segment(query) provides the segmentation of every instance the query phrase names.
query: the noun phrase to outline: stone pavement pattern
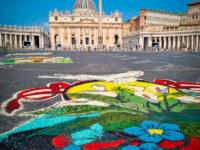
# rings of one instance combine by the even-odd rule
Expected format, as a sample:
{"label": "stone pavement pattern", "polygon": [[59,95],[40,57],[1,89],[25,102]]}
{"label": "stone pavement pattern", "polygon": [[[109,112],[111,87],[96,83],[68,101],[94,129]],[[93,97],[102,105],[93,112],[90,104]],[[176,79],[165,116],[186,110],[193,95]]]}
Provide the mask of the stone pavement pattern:
{"label": "stone pavement pattern", "polygon": [[[200,149],[200,112],[199,108],[200,96],[200,53],[171,53],[167,52],[157,53],[147,53],[143,52],[139,53],[123,52],[75,52],[51,51],[47,57],[69,57],[74,63],[26,64],[8,64],[0,63],[0,92],[1,108],[0,121],[1,125],[0,134],[0,149],[17,149],[21,150],[32,149],[36,150],[43,149],[95,150],[100,149],[120,149],[124,150],[133,149],[173,149],[190,150]],[[14,55],[1,55],[0,62],[3,62],[13,58],[22,57]],[[24,51],[8,51],[13,54],[24,52]],[[35,53],[35,51],[29,51],[29,53]]]}

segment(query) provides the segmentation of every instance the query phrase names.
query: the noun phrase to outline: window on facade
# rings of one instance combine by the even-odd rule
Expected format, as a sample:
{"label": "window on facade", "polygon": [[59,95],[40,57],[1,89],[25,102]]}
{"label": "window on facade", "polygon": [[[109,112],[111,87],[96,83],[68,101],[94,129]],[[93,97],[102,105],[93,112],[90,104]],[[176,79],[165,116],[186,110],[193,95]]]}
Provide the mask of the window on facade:
{"label": "window on facade", "polygon": [[71,20],[74,21],[74,17],[72,17]]}
{"label": "window on facade", "polygon": [[74,38],[73,37],[71,43],[72,41],[72,45],[75,45],[76,43],[76,39]]}
{"label": "window on facade", "polygon": [[89,45],[89,38],[86,38],[86,45]]}
{"label": "window on facade", "polygon": [[58,19],[57,15],[55,18],[56,22]]}
{"label": "window on facade", "polygon": [[83,45],[83,40],[80,40],[80,44]]}
{"label": "window on facade", "polygon": [[73,33],[75,33],[75,29],[73,27],[71,30],[71,33],[75,34]]}
{"label": "window on facade", "polygon": [[118,22],[118,18],[115,18],[115,22]]}
{"label": "window on facade", "polygon": [[92,40],[92,45],[94,45],[94,40]]}
{"label": "window on facade", "polygon": [[89,32],[89,28],[86,28],[85,31],[87,35]]}

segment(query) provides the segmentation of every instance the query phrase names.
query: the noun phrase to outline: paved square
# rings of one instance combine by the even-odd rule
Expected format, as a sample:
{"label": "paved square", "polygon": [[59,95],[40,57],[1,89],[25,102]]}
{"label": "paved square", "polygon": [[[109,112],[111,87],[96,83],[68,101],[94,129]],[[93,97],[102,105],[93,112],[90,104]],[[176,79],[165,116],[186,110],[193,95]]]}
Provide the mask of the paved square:
{"label": "paved square", "polygon": [[[122,149],[123,145],[138,144],[145,146],[149,146],[141,143],[144,141],[151,146],[179,149],[186,145],[191,147],[191,141],[198,143],[197,140],[200,134],[199,130],[200,114],[199,108],[200,98],[200,53],[181,53],[159,52],[155,53],[147,52],[85,52],[53,51],[53,59],[59,56],[72,58],[73,63],[29,64],[0,64],[0,75],[1,124],[0,147],[3,149],[27,149],[31,148],[36,149],[61,149],[65,148],[90,150],[98,147],[102,149]],[[11,60],[7,55],[1,55],[0,62]],[[11,54],[22,53],[26,51],[16,51],[14,50],[9,52],[13,58],[18,57]]]}

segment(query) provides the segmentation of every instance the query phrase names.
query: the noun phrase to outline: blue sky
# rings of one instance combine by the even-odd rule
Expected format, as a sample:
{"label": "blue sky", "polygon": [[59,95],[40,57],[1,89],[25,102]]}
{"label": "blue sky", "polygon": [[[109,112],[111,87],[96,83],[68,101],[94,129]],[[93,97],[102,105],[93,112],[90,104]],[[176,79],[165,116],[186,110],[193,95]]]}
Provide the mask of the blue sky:
{"label": "blue sky", "polygon": [[[47,31],[48,29],[48,15],[50,10],[53,11],[56,7],[59,11],[63,10],[64,13],[66,9],[67,9],[71,11],[72,12],[74,4],[75,4],[76,0],[0,0],[0,24],[2,25],[7,24],[5,25],[31,26],[35,24],[37,24],[41,26],[44,26]],[[139,14],[139,10],[143,8],[156,9],[169,11],[176,12],[186,12],[188,7],[187,8],[187,4],[195,1],[197,0],[103,0],[103,8],[106,13],[106,14],[110,14],[111,10],[113,13],[116,9],[123,13],[123,17],[124,21],[125,21],[132,17],[140,15]],[[95,3],[98,8],[98,0],[94,0]]]}

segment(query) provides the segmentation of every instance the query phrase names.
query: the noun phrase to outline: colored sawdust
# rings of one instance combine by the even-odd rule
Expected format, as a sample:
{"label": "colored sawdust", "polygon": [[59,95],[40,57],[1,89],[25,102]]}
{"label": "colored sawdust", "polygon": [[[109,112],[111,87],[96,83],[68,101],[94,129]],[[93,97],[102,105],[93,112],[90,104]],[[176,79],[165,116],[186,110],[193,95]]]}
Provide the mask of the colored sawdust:
{"label": "colored sawdust", "polygon": [[[64,100],[49,108],[28,113],[38,117],[0,136],[0,146],[9,147],[20,147],[16,143],[22,143],[26,145],[26,141],[33,139],[35,140],[40,137],[46,138],[48,142],[43,144],[49,145],[56,149],[61,148],[64,150],[70,150],[74,149],[79,150],[117,149],[128,149],[130,148],[139,150],[142,149],[165,149],[196,150],[200,149],[200,143],[199,139],[200,131],[200,106],[198,98],[200,94],[191,87],[200,88],[200,84],[190,83],[178,83],[167,80],[156,80],[154,83],[145,81],[127,81],[120,79],[119,82],[93,81],[84,81],[78,82],[72,85],[65,83],[58,83],[50,84],[46,87],[24,91],[20,92],[15,99],[9,101],[6,108],[11,110],[6,113],[12,113],[22,108],[23,103],[20,103],[21,99],[26,100],[44,100],[49,99],[56,95],[62,95]],[[8,104],[19,104],[14,107]],[[95,103],[87,103],[94,99]],[[103,107],[97,104],[105,104]],[[32,144],[33,148],[38,146]],[[182,89],[187,89],[187,92]],[[177,87],[176,89],[172,85]]]}
{"label": "colored sawdust", "polygon": [[22,64],[37,63],[73,63],[71,59],[68,57],[52,57],[48,56],[50,57],[27,57],[15,58],[10,60],[4,61],[1,63],[8,64]]}
{"label": "colored sawdust", "polygon": [[6,56],[29,56],[27,55],[31,56],[34,56],[39,55],[37,56],[47,55],[51,55],[54,53],[12,53],[14,54],[9,54]]}

